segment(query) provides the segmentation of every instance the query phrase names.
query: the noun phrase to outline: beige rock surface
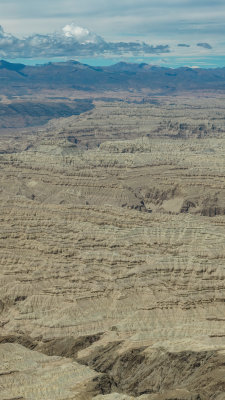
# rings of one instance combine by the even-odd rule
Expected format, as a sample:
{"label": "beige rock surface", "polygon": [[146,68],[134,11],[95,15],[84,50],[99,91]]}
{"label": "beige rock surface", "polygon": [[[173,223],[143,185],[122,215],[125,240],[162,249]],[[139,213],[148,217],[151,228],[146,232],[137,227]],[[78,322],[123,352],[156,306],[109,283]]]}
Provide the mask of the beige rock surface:
{"label": "beige rock surface", "polygon": [[81,365],[64,358],[58,357],[49,357],[38,352],[29,350],[24,347],[17,344],[6,343],[0,345],[0,352],[1,366],[0,375],[1,399],[38,399],[42,400],[55,399],[79,399],[90,398],[86,390],[84,395],[84,390],[97,374],[92,370],[87,367],[82,367]]}
{"label": "beige rock surface", "polygon": [[[225,231],[225,140],[221,116],[224,112],[222,99],[179,99],[174,106],[168,97],[160,107],[110,104],[98,104],[94,111],[78,116],[56,122],[49,123],[47,127],[26,139],[26,149],[22,146],[9,151],[4,138],[4,153],[0,154],[1,172],[0,200],[1,204],[0,261],[0,355],[1,360],[0,385],[2,389],[0,399],[95,399],[204,400],[225,398],[224,360],[225,340],[225,251],[224,247]],[[192,127],[183,135],[177,131],[181,121],[186,121]],[[201,120],[208,128],[204,134],[197,134]],[[80,137],[77,143],[71,142],[71,136]],[[92,136],[90,143],[86,146],[90,128]],[[191,118],[184,113],[188,108]]]}

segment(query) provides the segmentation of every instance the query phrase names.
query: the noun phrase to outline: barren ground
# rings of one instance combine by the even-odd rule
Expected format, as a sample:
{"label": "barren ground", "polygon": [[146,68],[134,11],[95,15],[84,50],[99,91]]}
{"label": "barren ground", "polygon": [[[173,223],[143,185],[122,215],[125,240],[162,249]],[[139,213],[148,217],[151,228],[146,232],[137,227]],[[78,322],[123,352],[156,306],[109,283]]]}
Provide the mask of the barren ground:
{"label": "barren ground", "polygon": [[223,96],[207,97],[159,97],[156,102],[142,104],[97,100],[94,109],[77,116],[52,120],[41,128],[0,134],[1,183],[0,188],[1,216],[0,251],[0,400],[70,400],[128,400],[137,398],[143,400],[225,400],[225,168],[225,105]]}

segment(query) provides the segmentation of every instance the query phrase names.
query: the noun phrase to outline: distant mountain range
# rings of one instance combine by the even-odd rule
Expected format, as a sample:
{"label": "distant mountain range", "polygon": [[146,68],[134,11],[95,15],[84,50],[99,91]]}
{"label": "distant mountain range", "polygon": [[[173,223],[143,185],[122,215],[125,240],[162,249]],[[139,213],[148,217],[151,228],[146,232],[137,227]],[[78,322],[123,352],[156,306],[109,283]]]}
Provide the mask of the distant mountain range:
{"label": "distant mountain range", "polygon": [[69,89],[90,91],[119,90],[141,89],[146,88],[151,91],[155,91],[161,94],[171,94],[184,91],[209,90],[214,90],[225,91],[225,68],[207,69],[193,68],[185,67],[174,69],[148,65],[144,63],[140,64],[136,64],[121,62],[112,66],[100,67],[94,67],[74,61],[51,63],[43,65],[31,66],[27,66],[23,64],[10,63],[3,60],[0,63],[0,77],[1,93],[6,95],[15,94],[21,95],[26,93],[31,90],[54,89]]}

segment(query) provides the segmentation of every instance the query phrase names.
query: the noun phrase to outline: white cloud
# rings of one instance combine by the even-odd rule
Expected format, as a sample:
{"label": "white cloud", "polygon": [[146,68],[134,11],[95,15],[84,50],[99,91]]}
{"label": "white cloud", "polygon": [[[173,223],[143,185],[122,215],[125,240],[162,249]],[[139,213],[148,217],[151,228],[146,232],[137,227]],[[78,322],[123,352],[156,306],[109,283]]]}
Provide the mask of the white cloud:
{"label": "white cloud", "polygon": [[72,23],[73,24],[67,25],[62,29],[62,30],[65,36],[66,37],[75,39],[75,40],[81,44],[92,43],[97,43],[102,42],[102,39],[94,33],[89,31],[88,29],[78,26]]}
{"label": "white cloud", "polygon": [[67,56],[68,57],[90,56],[123,55],[132,55],[136,56],[141,55],[167,53],[170,51],[168,45],[163,45],[159,44],[155,46],[142,42],[107,42],[99,36],[85,28],[71,24],[64,27],[61,32],[57,33],[41,35],[37,34],[20,39],[10,34],[5,33],[2,27],[0,27],[0,39],[1,53],[4,53],[6,58],[33,58],[46,57],[46,58]]}

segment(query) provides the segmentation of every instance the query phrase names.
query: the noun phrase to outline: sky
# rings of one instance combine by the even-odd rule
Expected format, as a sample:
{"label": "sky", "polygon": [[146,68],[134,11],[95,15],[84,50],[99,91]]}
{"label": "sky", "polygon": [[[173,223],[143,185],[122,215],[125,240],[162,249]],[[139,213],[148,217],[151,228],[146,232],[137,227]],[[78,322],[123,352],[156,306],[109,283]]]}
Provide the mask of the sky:
{"label": "sky", "polygon": [[185,66],[196,67],[220,67],[225,66],[225,0],[98,0],[28,0],[0,0],[0,58],[12,61],[19,61],[30,64],[73,59],[95,65],[109,65],[119,61],[138,62],[145,62],[157,65],[173,67]]}

